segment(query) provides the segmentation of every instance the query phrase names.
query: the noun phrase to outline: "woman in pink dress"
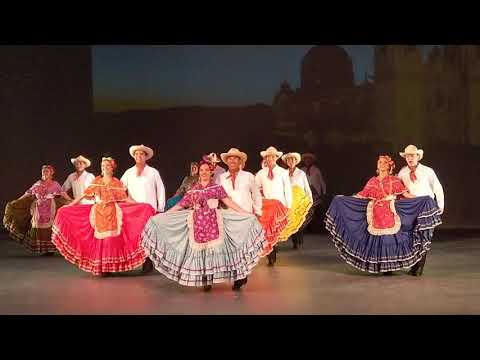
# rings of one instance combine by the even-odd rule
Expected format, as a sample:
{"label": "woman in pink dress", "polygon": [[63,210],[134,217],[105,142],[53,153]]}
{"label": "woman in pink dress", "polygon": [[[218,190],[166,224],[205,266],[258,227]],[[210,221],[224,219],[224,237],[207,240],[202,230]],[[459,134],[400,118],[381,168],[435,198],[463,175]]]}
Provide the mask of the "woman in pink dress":
{"label": "woman in pink dress", "polygon": [[57,209],[62,206],[68,203],[68,195],[62,191],[60,184],[53,179],[55,171],[53,165],[43,165],[41,171],[42,177],[27,190],[23,196],[18,199],[8,203],[5,210],[4,225],[12,238],[20,242],[25,248],[34,253],[45,255],[50,255],[57,251],[51,240],[52,230],[52,226]]}
{"label": "woman in pink dress", "polygon": [[[103,158],[101,164],[102,176],[97,177],[85,191],[83,196],[76,199],[70,205],[63,208],[58,213],[53,226],[53,234],[52,241],[63,256],[69,261],[85,271],[98,276],[104,276],[114,272],[122,272],[135,269],[145,262],[146,256],[141,246],[141,234],[146,221],[156,213],[151,205],[136,203],[128,196],[125,188],[121,181],[113,176],[116,165],[112,158]],[[77,205],[83,198],[94,199],[96,204]]]}
{"label": "woman in pink dress", "polygon": [[[262,227],[256,216],[243,210],[229,198],[222,186],[213,182],[213,166],[204,160],[199,163],[199,182],[188,191],[180,202],[166,213],[159,214],[151,218],[145,227],[143,245],[155,268],[168,278],[186,286],[203,286],[205,291],[209,291],[214,283],[234,281],[233,290],[239,290],[246,282],[247,277],[258,262],[267,245]],[[218,209],[217,201],[223,202],[230,210]]]}

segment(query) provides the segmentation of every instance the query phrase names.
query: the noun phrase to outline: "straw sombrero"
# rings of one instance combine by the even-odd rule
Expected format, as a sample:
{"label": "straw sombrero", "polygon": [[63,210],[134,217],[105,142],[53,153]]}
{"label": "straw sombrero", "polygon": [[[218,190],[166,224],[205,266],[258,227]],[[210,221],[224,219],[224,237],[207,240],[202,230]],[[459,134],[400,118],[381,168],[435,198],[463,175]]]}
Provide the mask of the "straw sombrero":
{"label": "straw sombrero", "polygon": [[301,155],[298,153],[294,152],[292,153],[288,153],[284,155],[281,157],[283,162],[286,163],[288,163],[285,161],[289,158],[294,158],[296,160],[296,164],[300,163],[301,159]]}
{"label": "straw sombrero", "polygon": [[400,152],[400,156],[404,158],[407,156],[405,155],[418,155],[419,159],[417,160],[421,161],[424,155],[424,151],[422,149],[418,149],[415,145],[409,145],[405,148],[404,152]]}
{"label": "straw sombrero", "polygon": [[244,163],[246,162],[248,157],[246,153],[240,151],[240,150],[236,148],[232,148],[226,153],[222,153],[220,156],[222,160],[226,165],[227,163],[228,158],[233,156],[236,157],[240,158],[241,162]]}
{"label": "straw sombrero", "polygon": [[269,155],[273,155],[274,156],[278,159],[279,158],[283,155],[283,152],[279,152],[275,147],[271,146],[264,151],[260,152],[261,157],[264,158]]}
{"label": "straw sombrero", "polygon": [[81,155],[80,155],[75,158],[71,158],[71,162],[74,166],[77,161],[80,161],[85,163],[85,167],[87,168],[91,166],[91,161],[85,157]]}
{"label": "straw sombrero", "polygon": [[152,158],[154,154],[154,151],[150,148],[141,144],[143,145],[135,145],[130,147],[129,150],[130,155],[134,158],[134,155],[136,151],[143,151],[146,155],[146,160],[148,160]]}

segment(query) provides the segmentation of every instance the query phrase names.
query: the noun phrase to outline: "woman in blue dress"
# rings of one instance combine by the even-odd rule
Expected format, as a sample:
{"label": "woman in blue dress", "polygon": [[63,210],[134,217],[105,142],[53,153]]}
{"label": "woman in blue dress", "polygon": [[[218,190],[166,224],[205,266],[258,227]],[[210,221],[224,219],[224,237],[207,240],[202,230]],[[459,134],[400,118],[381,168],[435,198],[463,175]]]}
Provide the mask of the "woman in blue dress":
{"label": "woman in blue dress", "polygon": [[362,271],[387,275],[391,275],[393,271],[407,270],[420,261],[429,250],[435,226],[441,225],[440,210],[434,200],[427,196],[416,198],[409,193],[399,178],[392,175],[395,165],[392,159],[388,156],[380,156],[377,163],[377,176],[370,179],[362,191],[355,196],[336,196],[332,202],[326,214],[326,228],[331,234],[342,259],[348,264]]}

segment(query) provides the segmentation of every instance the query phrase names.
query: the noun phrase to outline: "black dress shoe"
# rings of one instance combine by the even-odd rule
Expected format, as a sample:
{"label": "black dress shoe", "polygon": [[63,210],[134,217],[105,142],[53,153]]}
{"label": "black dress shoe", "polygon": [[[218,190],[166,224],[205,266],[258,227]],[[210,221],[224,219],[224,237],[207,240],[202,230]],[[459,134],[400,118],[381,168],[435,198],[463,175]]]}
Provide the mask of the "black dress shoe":
{"label": "black dress shoe", "polygon": [[389,272],[385,272],[384,271],[383,276],[392,276],[393,274],[393,272],[391,271],[387,271]]}

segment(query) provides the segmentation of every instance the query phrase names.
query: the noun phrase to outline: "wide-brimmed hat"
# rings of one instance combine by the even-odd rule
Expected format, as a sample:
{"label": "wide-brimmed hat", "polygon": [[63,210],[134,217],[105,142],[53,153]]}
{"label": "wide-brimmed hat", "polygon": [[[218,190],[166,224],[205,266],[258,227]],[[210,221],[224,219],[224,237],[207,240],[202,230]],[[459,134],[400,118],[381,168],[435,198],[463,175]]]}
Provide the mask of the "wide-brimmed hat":
{"label": "wide-brimmed hat", "polygon": [[274,156],[278,159],[279,158],[283,155],[283,152],[279,152],[275,147],[271,146],[264,151],[260,152],[261,157],[264,158],[269,155],[273,155]]}
{"label": "wide-brimmed hat", "polygon": [[405,155],[418,155],[419,159],[418,158],[419,162],[423,157],[424,156],[424,152],[422,149],[418,149],[415,145],[409,145],[405,148],[404,152],[400,152],[400,156],[404,158],[407,156]]}
{"label": "wide-brimmed hat", "polygon": [[311,158],[314,162],[317,159],[315,155],[316,154],[310,153],[304,153],[301,157],[303,161],[306,158]]}
{"label": "wide-brimmed hat", "polygon": [[71,162],[74,166],[76,162],[80,161],[85,163],[85,168],[87,168],[91,166],[91,161],[85,157],[81,155],[80,155],[75,158],[71,158]]}
{"label": "wide-brimmed hat", "polygon": [[154,151],[150,148],[142,144],[143,145],[135,145],[130,147],[129,150],[130,155],[134,158],[134,155],[136,151],[143,151],[146,155],[146,160],[148,160],[152,158],[154,154]]}
{"label": "wide-brimmed hat", "polygon": [[287,163],[286,159],[291,158],[295,159],[296,163],[296,164],[300,163],[301,159],[301,155],[299,153],[293,152],[292,153],[288,153],[282,156],[282,161],[285,163]]}
{"label": "wide-brimmed hat", "polygon": [[226,153],[222,153],[220,156],[222,160],[226,165],[227,163],[228,158],[233,156],[236,157],[240,158],[241,162],[244,163],[246,162],[248,157],[246,153],[240,151],[240,150],[236,148],[232,148]]}

